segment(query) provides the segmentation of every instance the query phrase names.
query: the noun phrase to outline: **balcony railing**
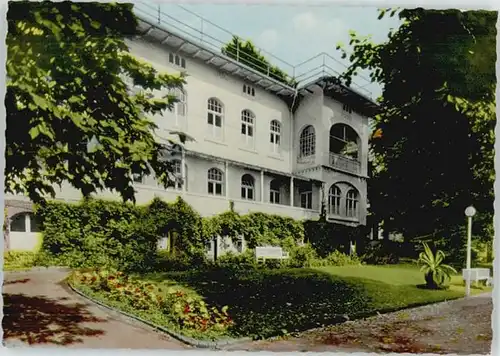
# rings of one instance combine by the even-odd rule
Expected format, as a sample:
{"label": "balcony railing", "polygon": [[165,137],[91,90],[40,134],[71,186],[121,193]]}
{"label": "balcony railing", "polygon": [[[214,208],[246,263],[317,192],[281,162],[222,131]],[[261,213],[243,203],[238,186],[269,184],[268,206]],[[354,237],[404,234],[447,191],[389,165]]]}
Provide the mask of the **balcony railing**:
{"label": "balcony railing", "polygon": [[344,156],[333,153],[330,153],[330,162],[329,162],[332,167],[336,168],[356,174],[360,174],[361,170],[361,167],[360,162]]}
{"label": "balcony railing", "polygon": [[303,164],[306,163],[311,163],[315,162],[315,155],[311,155],[305,156],[299,155],[297,158],[297,163]]}

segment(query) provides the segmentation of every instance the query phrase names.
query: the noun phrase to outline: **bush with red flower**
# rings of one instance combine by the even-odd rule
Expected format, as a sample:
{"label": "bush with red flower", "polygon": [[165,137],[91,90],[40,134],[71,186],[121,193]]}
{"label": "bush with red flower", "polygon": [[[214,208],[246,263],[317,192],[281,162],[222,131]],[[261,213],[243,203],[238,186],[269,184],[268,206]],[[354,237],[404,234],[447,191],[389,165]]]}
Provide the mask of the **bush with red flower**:
{"label": "bush with red flower", "polygon": [[128,309],[153,312],[161,312],[165,319],[176,325],[178,329],[183,330],[200,332],[213,331],[219,334],[225,334],[234,323],[228,313],[228,306],[223,307],[220,311],[215,307],[207,305],[200,297],[191,295],[177,289],[169,290],[162,290],[155,285],[131,277],[119,271],[93,269],[95,270],[77,271],[73,272],[69,280],[74,287],[84,286],[105,299],[126,305]]}

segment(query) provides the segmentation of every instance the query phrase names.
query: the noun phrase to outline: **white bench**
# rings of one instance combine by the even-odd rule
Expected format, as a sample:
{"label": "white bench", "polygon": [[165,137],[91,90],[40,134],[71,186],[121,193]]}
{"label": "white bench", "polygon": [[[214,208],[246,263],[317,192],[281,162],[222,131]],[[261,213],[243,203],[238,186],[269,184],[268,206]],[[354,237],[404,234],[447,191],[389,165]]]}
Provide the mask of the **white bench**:
{"label": "white bench", "polygon": [[267,259],[285,259],[289,257],[287,252],[284,252],[282,248],[280,247],[269,246],[265,246],[263,247],[256,247],[255,250],[255,256],[257,261],[261,260],[264,261]]}
{"label": "white bench", "polygon": [[471,283],[473,281],[477,283],[478,281],[485,280],[486,284],[486,285],[490,285],[492,281],[492,279],[490,275],[490,269],[488,268],[473,268],[469,269],[463,269],[462,272],[463,280],[466,281],[470,274],[470,279]]}

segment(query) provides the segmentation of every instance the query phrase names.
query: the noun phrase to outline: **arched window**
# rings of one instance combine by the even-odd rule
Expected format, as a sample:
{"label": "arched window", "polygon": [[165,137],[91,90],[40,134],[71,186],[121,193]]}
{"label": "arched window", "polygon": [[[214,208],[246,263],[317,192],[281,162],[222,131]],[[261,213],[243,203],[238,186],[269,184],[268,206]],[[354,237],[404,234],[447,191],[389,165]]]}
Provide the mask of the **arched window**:
{"label": "arched window", "polygon": [[224,186],[223,173],[218,169],[216,168],[212,168],[208,170],[208,194],[213,195],[222,195]]}
{"label": "arched window", "polygon": [[271,152],[274,153],[279,153],[280,151],[281,135],[281,126],[280,122],[276,120],[272,120],[270,124],[270,138]]}
{"label": "arched window", "polygon": [[308,125],[303,129],[301,135],[300,133],[299,146],[300,151],[298,156],[302,157],[306,157],[311,156],[315,154],[315,130],[313,126],[312,125]]}
{"label": "arched window", "polygon": [[241,133],[243,137],[245,146],[252,147],[253,147],[254,141],[254,127],[255,115],[249,110],[243,110],[241,114]]}
{"label": "arched window", "polygon": [[222,131],[224,115],[223,105],[217,98],[211,98],[208,100],[207,115],[208,133],[213,137],[218,139],[222,139]]}
{"label": "arched window", "polygon": [[347,192],[346,199],[346,213],[347,217],[351,217],[356,218],[358,215],[358,192],[353,188],[352,188]]}
{"label": "arched window", "polygon": [[275,179],[270,182],[270,203],[279,204],[280,204],[280,194],[281,186],[280,182],[276,179]]}
{"label": "arched window", "polygon": [[330,132],[330,152],[336,154],[340,155],[356,160],[358,159],[359,151],[359,138],[355,130],[351,127],[347,125],[343,124],[336,124],[331,127]]}
{"label": "arched window", "polygon": [[340,215],[340,211],[341,191],[339,187],[334,184],[330,187],[328,195],[328,210],[329,214],[336,215]]}
{"label": "arched window", "polygon": [[255,181],[253,177],[249,174],[244,174],[241,179],[241,198],[243,199],[254,200],[254,185]]}
{"label": "arched window", "polygon": [[9,232],[27,232],[36,233],[40,232],[40,229],[37,217],[33,213],[29,213],[23,212],[25,213],[19,213],[11,217],[10,221]]}

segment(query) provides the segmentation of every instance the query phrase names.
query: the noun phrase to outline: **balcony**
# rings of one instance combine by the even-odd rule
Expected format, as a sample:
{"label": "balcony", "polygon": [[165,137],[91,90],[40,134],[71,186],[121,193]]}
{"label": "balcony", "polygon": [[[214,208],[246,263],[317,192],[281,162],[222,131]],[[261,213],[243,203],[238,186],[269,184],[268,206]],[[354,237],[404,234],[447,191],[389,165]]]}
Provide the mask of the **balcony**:
{"label": "balcony", "polygon": [[329,163],[332,167],[345,171],[355,174],[360,174],[361,170],[361,166],[360,162],[344,156],[330,152],[329,159]]}

